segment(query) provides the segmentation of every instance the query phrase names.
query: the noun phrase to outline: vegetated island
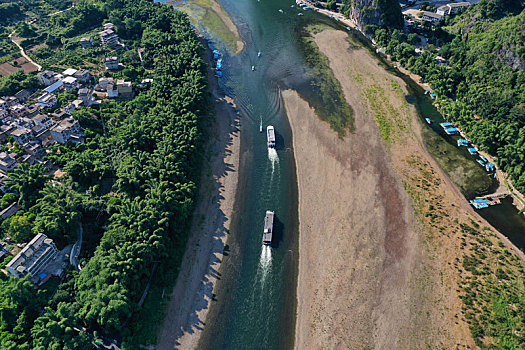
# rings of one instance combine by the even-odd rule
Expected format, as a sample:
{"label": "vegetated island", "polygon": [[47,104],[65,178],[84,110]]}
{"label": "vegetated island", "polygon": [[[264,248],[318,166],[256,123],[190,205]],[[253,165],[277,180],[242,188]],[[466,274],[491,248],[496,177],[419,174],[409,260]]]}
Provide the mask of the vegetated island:
{"label": "vegetated island", "polygon": [[172,4],[175,8],[179,9],[188,15],[192,23],[196,25],[201,32],[209,34],[210,37],[216,37],[234,54],[240,53],[244,47],[244,43],[241,38],[237,27],[231,18],[218,1],[214,0],[193,0],[185,1],[169,0],[165,3]]}
{"label": "vegetated island", "polygon": [[314,35],[318,49],[328,57],[330,67],[341,85],[346,99],[354,112],[355,131],[342,138],[326,124],[319,122],[313,110],[292,91],[282,93],[293,134],[299,192],[299,277],[297,289],[298,303],[295,347],[301,349],[315,349],[320,347],[397,348],[429,347],[452,348],[459,346],[471,347],[504,344],[520,344],[523,319],[517,311],[509,313],[523,292],[523,255],[502,235],[486,226],[485,222],[477,216],[435,161],[422,146],[421,125],[415,109],[404,99],[408,92],[403,81],[381,68],[367,50],[347,41],[347,35],[342,31],[326,30]]}
{"label": "vegetated island", "polygon": [[[117,0],[103,2],[81,1],[77,2],[61,1],[0,4],[0,11],[12,13],[8,18],[1,16],[3,41],[13,31],[29,56],[44,67],[41,73],[17,71],[0,79],[0,90],[2,118],[2,167],[4,195],[0,204],[7,209],[2,217],[2,265],[10,274],[0,274],[1,305],[0,348],[5,349],[91,349],[95,345],[116,343],[128,350],[155,343],[168,295],[179,269],[199,188],[204,126],[210,124],[210,107],[203,49],[186,15],[168,6],[145,0]],[[9,46],[4,57],[12,67],[18,66],[11,60],[18,50]]]}

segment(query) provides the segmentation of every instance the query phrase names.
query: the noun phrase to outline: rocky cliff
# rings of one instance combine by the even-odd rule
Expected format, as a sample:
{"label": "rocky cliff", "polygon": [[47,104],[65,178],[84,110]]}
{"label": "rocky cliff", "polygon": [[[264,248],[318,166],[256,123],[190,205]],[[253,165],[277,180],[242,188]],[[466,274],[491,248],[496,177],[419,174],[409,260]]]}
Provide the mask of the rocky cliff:
{"label": "rocky cliff", "polygon": [[397,0],[344,0],[345,5],[343,11],[347,16],[360,26],[361,29],[367,32],[373,32],[377,27],[382,26],[397,28],[401,28],[403,25],[403,21],[399,4]]}

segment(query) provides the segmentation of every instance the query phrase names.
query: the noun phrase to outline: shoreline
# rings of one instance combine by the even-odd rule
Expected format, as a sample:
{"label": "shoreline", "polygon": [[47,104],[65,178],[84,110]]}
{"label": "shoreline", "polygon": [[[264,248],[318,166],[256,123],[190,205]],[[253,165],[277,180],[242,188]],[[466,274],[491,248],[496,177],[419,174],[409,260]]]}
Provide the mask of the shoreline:
{"label": "shoreline", "polygon": [[[192,227],[178,277],[172,291],[163,324],[159,329],[156,349],[196,349],[214,295],[213,292],[217,281],[220,277],[219,270],[228,236],[237,193],[240,156],[240,140],[239,119],[232,99],[221,92],[213,69],[209,68],[208,75],[209,87],[215,106],[215,120],[208,126],[210,138],[205,147],[205,152],[202,163],[201,187],[199,193],[199,198],[192,217]],[[207,62],[211,61],[211,51],[206,49]]]}

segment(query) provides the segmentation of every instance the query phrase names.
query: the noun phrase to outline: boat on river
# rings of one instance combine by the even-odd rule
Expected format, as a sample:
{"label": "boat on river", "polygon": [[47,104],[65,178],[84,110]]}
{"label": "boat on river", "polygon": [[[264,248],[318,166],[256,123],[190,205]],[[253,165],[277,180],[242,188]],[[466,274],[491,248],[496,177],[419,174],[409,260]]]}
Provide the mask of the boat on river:
{"label": "boat on river", "polygon": [[261,118],[259,131],[262,133],[263,131],[263,125],[262,120]]}
{"label": "boat on river", "polygon": [[251,70],[254,71],[255,71],[255,66],[252,65]]}
{"label": "boat on river", "polygon": [[267,128],[267,144],[268,148],[275,148],[276,142],[275,131],[273,126],[269,125]]}
{"label": "boat on river", "polygon": [[425,118],[425,121],[428,122],[426,123],[430,125],[432,122],[430,118]]}
{"label": "boat on river", "polygon": [[279,9],[280,14],[281,13],[283,13],[285,12],[281,9]]}
{"label": "boat on river", "polygon": [[257,56],[260,57],[261,57],[262,54],[261,51],[258,51],[258,52]]}
{"label": "boat on river", "polygon": [[273,236],[273,231],[274,215],[275,215],[274,211],[269,211],[269,209],[266,213],[264,222],[264,226],[263,237],[262,241],[264,245],[271,245]]}

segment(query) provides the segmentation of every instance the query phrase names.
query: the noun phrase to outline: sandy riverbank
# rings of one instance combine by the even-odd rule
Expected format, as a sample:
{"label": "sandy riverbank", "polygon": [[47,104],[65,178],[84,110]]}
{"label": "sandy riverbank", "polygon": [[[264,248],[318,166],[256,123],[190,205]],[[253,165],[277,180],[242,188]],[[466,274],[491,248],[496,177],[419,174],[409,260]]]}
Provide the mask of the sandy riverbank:
{"label": "sandy riverbank", "polygon": [[234,108],[233,101],[219,93],[212,70],[208,75],[215,104],[215,120],[209,131],[210,135],[202,167],[201,187],[197,206],[192,219],[192,229],[176,284],[171,294],[166,318],[159,332],[159,340],[156,349],[195,349],[199,339],[213,295],[214,286],[219,276],[218,272],[229,230],[237,186],[240,149],[239,120]]}
{"label": "sandy riverbank", "polygon": [[[299,190],[299,274],[297,290],[298,304],[295,345],[297,349],[339,348],[358,349],[365,348],[386,349],[475,347],[466,322],[458,316],[461,306],[456,290],[458,273],[448,264],[461,254],[457,225],[440,226],[441,214],[430,220],[422,214],[429,202],[438,204],[445,221],[455,218],[460,222],[471,218],[472,211],[423,148],[415,109],[406,102],[404,82],[382,69],[366,50],[350,48],[345,32],[327,30],[315,35],[315,42],[328,58],[335,77],[340,81],[345,97],[354,110],[356,132],[340,139],[295,92],[285,91],[283,97],[292,129]],[[381,138],[380,130],[389,130],[388,142]],[[432,182],[432,187],[420,185]]]}

